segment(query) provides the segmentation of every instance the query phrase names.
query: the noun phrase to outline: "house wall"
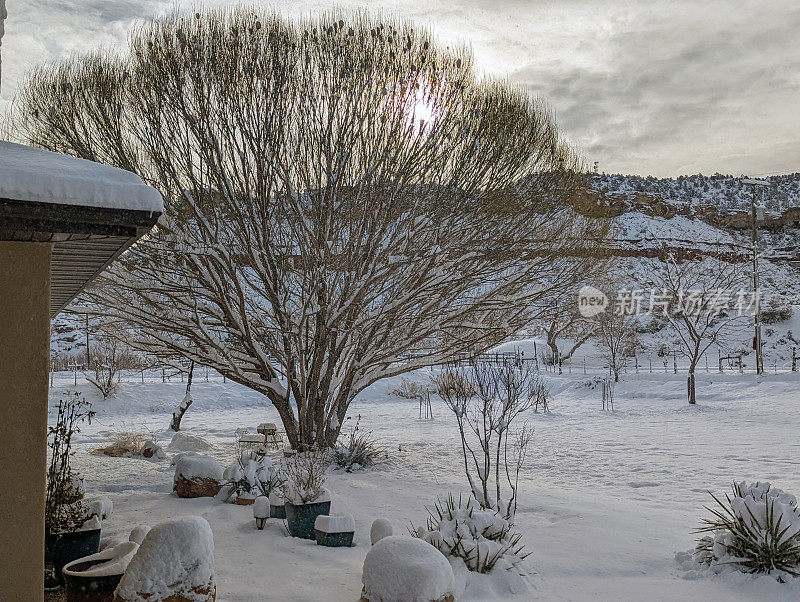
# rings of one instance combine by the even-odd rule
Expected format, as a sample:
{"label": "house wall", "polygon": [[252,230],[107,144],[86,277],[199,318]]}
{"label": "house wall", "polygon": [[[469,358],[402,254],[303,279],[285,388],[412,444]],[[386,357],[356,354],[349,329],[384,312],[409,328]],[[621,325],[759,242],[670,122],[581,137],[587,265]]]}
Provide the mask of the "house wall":
{"label": "house wall", "polygon": [[43,600],[44,546],[44,496],[45,492],[49,350],[49,321],[51,244],[41,243],[0,241],[0,475],[2,479],[0,490],[0,600]]}

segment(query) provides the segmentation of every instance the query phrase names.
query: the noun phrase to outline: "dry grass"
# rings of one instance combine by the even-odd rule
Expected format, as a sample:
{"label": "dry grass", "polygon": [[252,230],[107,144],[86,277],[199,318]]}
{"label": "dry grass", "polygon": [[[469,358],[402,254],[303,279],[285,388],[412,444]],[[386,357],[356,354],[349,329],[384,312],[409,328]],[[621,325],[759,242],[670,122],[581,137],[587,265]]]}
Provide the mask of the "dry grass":
{"label": "dry grass", "polygon": [[113,457],[118,457],[142,455],[144,444],[148,441],[153,439],[151,434],[133,430],[122,430],[115,432],[112,436],[112,443],[108,446],[97,449],[93,452]]}

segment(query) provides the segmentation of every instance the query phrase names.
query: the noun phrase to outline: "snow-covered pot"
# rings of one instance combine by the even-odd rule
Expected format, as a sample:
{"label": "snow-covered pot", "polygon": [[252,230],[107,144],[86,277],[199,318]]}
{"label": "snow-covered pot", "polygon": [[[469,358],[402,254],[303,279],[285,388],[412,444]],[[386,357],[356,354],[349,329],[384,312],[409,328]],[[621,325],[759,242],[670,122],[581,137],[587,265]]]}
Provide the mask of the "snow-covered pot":
{"label": "snow-covered pot", "polygon": [[332,547],[351,547],[353,544],[355,525],[352,515],[337,516],[321,515],[315,519],[315,533],[317,545]]}
{"label": "snow-covered pot", "polygon": [[270,507],[269,498],[266,496],[259,496],[253,505],[253,513],[256,524],[258,530],[263,530],[267,520],[270,516]]}
{"label": "snow-covered pot", "polygon": [[81,558],[64,565],[63,572],[67,602],[112,602],[116,588],[121,580],[128,563],[138,549],[138,544],[134,542],[126,542],[89,556]]}
{"label": "snow-covered pot", "polygon": [[286,519],[285,503],[284,498],[280,495],[274,493],[269,496],[270,504],[270,518]]}
{"label": "snow-covered pot", "polygon": [[61,533],[52,536],[54,541],[52,545],[54,574],[62,584],[64,580],[62,572],[63,567],[74,560],[97,553],[99,549],[101,532],[100,528]]}
{"label": "snow-covered pot", "polygon": [[286,519],[289,531],[292,536],[302,538],[314,540],[316,536],[314,525],[318,516],[323,515],[329,515],[331,502],[329,494],[325,491],[316,501],[310,503],[300,504],[295,504],[286,499],[285,504],[285,509]]}

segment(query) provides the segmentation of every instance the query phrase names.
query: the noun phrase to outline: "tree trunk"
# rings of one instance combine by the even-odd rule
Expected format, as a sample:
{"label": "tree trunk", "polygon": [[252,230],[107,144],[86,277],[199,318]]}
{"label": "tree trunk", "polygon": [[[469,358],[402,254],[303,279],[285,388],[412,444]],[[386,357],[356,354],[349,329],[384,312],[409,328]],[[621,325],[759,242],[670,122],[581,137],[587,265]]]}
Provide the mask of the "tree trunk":
{"label": "tree trunk", "polygon": [[172,419],[170,426],[170,429],[177,432],[180,428],[181,421],[185,413],[191,405],[193,401],[190,394],[191,384],[192,386],[193,373],[195,362],[191,360],[185,396],[178,408],[173,412]]}
{"label": "tree trunk", "polygon": [[695,366],[691,364],[687,381],[688,403],[694,405],[696,402],[695,372]]}

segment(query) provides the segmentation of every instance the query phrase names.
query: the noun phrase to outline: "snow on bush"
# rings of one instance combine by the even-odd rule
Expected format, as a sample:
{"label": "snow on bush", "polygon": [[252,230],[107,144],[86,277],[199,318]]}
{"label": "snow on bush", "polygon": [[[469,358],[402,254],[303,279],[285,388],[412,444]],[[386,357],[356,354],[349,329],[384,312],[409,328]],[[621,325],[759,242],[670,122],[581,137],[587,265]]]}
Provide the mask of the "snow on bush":
{"label": "snow on bush", "polygon": [[523,552],[524,547],[521,543],[521,534],[513,532],[513,524],[494,511],[483,509],[470,497],[465,503],[460,496],[457,502],[450,494],[445,500],[437,500],[433,511],[429,510],[429,516],[426,527],[419,527],[413,534],[431,544],[448,558],[461,558],[468,570],[485,574],[497,568],[502,571],[513,571],[522,576],[528,574],[522,562],[529,554]]}
{"label": "snow on bush", "polygon": [[455,593],[455,580],[452,568],[445,557],[427,543],[419,539],[397,536],[389,536],[376,543],[367,554],[364,561],[362,578],[363,586],[363,599],[372,602],[428,602],[448,599],[453,601]]}
{"label": "snow on bush", "polygon": [[704,525],[699,531],[712,533],[700,539],[691,559],[695,564],[707,566],[713,572],[719,572],[724,567],[732,566],[743,572],[775,574],[781,581],[785,575],[800,576],[800,513],[795,496],[788,494],[766,482],[745,483],[741,482],[732,484],[732,495],[726,495],[725,502],[711,494],[719,507],[708,508],[714,518],[704,519]]}
{"label": "snow on bush", "polygon": [[250,454],[245,454],[226,468],[223,474],[223,479],[226,489],[226,501],[233,502],[239,497],[253,499],[260,496],[268,496],[280,487],[283,481],[279,465],[267,456],[258,457]]}
{"label": "snow on bush", "polygon": [[361,416],[359,415],[355,425],[350,434],[341,436],[341,440],[333,447],[332,459],[333,463],[348,472],[371,466],[387,458],[387,453],[370,432],[361,430],[360,425]]}
{"label": "snow on bush", "polygon": [[115,592],[115,602],[140,602],[169,599],[198,601],[213,601],[215,596],[213,535],[207,520],[198,516],[188,516],[155,525],[147,534],[129,564]]}
{"label": "snow on bush", "polygon": [[326,501],[330,499],[329,494],[324,487],[326,477],[325,472],[329,464],[326,452],[322,450],[310,450],[285,459],[284,470],[285,481],[282,486],[285,500],[294,505]]}
{"label": "snow on bush", "polygon": [[263,495],[256,498],[253,507],[253,514],[254,518],[259,519],[266,519],[270,517],[270,501],[269,497]]}
{"label": "snow on bush", "polygon": [[106,519],[112,514],[113,508],[113,503],[111,499],[106,496],[98,496],[92,498],[83,500],[83,503],[87,509],[88,514],[97,516],[102,519]]}
{"label": "snow on bush", "polygon": [[393,534],[393,529],[391,524],[387,519],[379,518],[372,523],[370,531],[370,539],[371,545],[375,545],[380,540]]}

